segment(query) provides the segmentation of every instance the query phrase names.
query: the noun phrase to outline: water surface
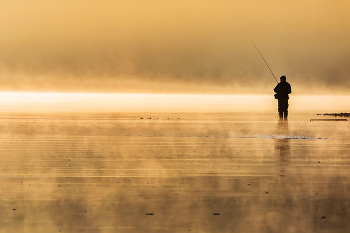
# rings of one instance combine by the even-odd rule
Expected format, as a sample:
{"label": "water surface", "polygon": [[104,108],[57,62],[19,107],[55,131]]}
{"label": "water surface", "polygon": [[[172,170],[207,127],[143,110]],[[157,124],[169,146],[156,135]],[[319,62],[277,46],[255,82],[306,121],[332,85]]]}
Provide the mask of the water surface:
{"label": "water surface", "polygon": [[0,140],[0,232],[241,232],[349,232],[350,204],[349,191],[350,140],[349,122],[309,122],[313,118],[333,118],[316,115],[317,113],[344,112],[350,109],[350,104],[347,96],[293,96],[290,101],[290,120],[282,123],[275,119],[277,101],[269,96],[142,95],[1,93],[0,98],[1,113]]}

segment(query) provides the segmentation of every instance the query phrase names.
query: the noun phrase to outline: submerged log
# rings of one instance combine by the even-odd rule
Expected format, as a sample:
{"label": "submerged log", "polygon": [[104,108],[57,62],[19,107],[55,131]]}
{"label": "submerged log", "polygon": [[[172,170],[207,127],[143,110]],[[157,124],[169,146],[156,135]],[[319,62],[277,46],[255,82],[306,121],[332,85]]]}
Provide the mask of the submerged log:
{"label": "submerged log", "polygon": [[310,119],[310,121],[347,121],[347,119]]}
{"label": "submerged log", "polygon": [[337,116],[342,117],[350,117],[350,113],[327,113],[323,114],[316,114],[319,115],[328,116],[332,116],[339,117]]}

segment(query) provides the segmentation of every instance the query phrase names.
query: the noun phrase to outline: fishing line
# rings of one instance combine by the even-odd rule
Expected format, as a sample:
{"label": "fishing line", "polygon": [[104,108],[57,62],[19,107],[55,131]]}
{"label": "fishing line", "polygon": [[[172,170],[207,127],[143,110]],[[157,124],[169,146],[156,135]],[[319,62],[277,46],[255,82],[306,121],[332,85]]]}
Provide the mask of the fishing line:
{"label": "fishing line", "polygon": [[270,71],[274,78],[277,83],[279,82],[277,80],[273,73],[268,64],[259,50],[253,42],[252,42],[254,46],[257,50],[264,61]]}
{"label": "fishing line", "polygon": [[[267,66],[271,73],[277,83],[278,83],[277,79],[276,78],[268,64],[259,50],[256,45],[252,42],[252,43],[257,50]],[[277,109],[274,119],[275,118],[276,121],[277,119],[277,117],[278,111]]]}

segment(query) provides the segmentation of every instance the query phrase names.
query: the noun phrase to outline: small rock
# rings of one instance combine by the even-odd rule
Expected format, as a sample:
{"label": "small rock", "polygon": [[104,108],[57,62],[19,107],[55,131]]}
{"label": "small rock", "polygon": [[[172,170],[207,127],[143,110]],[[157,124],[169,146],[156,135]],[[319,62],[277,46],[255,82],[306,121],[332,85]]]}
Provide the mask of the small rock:
{"label": "small rock", "polygon": [[152,213],[146,213],[146,215],[155,215]]}
{"label": "small rock", "polygon": [[268,192],[265,193],[268,194]]}
{"label": "small rock", "polygon": [[17,209],[12,209],[15,210]]}
{"label": "small rock", "polygon": [[220,215],[220,213],[215,213],[212,215]]}
{"label": "small rock", "polygon": [[327,218],[324,216],[322,216],[322,218]]}
{"label": "small rock", "polygon": [[246,184],[249,186],[250,186],[250,184]]}

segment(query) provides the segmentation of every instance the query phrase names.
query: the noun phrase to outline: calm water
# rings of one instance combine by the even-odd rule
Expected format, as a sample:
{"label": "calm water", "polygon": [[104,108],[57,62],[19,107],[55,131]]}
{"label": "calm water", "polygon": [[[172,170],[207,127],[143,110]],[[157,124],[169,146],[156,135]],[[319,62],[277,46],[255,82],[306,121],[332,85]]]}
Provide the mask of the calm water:
{"label": "calm water", "polygon": [[275,121],[276,101],[269,96],[140,95],[66,94],[1,93],[0,98],[1,116],[0,133],[0,232],[209,232],[350,232],[350,182],[349,178],[350,154],[350,122],[338,122],[326,121],[310,122],[310,119],[323,119],[332,117],[316,116],[317,113],[350,112],[350,102],[348,96],[292,96],[290,103],[290,118],[288,122]]}

